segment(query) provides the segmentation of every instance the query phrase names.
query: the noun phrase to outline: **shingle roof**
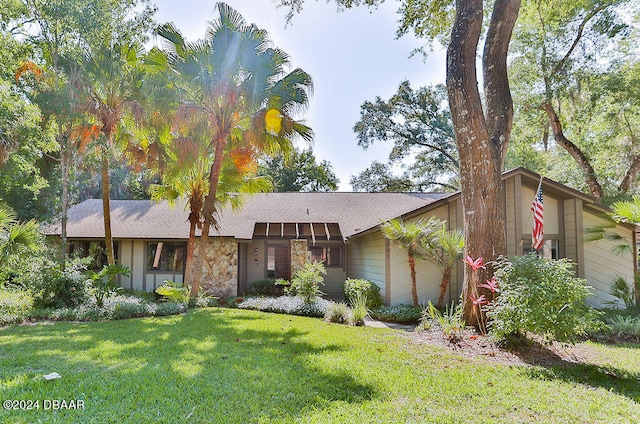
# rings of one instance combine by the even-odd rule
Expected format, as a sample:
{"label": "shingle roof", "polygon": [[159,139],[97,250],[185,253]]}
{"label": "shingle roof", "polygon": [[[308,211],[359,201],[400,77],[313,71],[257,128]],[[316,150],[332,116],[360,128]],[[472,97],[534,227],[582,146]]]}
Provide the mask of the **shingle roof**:
{"label": "shingle roof", "polygon": [[[236,212],[227,207],[222,209],[219,216],[220,231],[212,230],[211,235],[252,239],[255,223],[338,223],[342,234],[346,238],[374,227],[392,218],[400,216],[426,206],[451,194],[400,193],[332,193],[280,193],[258,194],[246,198],[242,207]],[[125,239],[131,238],[146,239],[186,239],[189,233],[188,214],[181,203],[171,208],[167,202],[156,203],[144,200],[111,200],[112,234],[114,238]],[[102,200],[90,199],[72,207],[68,212],[67,235],[71,238],[103,238]],[[51,235],[60,234],[60,224],[44,227],[44,233]]]}

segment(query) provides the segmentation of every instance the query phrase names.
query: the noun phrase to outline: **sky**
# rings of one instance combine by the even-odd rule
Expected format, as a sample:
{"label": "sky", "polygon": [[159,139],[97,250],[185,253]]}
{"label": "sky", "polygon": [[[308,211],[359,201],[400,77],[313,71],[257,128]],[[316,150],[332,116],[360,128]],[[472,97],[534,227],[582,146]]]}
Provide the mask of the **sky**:
{"label": "sky", "polygon": [[[359,120],[361,104],[367,100],[374,101],[377,95],[386,100],[395,93],[402,80],[410,80],[412,88],[445,82],[445,51],[439,48],[426,59],[420,54],[409,57],[413,50],[425,44],[409,34],[397,40],[395,33],[398,26],[397,2],[389,0],[373,11],[364,7],[338,12],[334,2],[306,0],[303,11],[295,16],[290,24],[286,23],[287,8],[279,8],[270,0],[229,0],[225,2],[238,11],[248,21],[267,31],[275,46],[285,51],[290,57],[292,69],[301,68],[313,77],[314,87],[307,111],[299,117],[314,130],[315,138],[311,146],[318,161],[327,160],[340,180],[339,191],[352,191],[348,179],[364,170],[375,160],[386,162],[392,145],[379,142],[365,150],[358,146],[353,126]],[[207,22],[217,17],[214,0],[154,0],[158,8],[156,19],[159,23],[173,22],[189,42],[204,38]]]}

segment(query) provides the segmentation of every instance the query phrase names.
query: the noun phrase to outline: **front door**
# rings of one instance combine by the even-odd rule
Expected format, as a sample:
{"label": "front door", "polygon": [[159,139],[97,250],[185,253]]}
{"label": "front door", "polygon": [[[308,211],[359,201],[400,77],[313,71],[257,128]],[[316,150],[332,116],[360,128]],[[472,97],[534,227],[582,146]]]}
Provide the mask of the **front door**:
{"label": "front door", "polygon": [[275,270],[276,278],[282,278],[286,280],[290,280],[290,270],[289,249],[285,247],[275,247]]}
{"label": "front door", "polygon": [[272,278],[282,278],[286,280],[290,280],[290,254],[288,246],[268,246],[268,276]]}

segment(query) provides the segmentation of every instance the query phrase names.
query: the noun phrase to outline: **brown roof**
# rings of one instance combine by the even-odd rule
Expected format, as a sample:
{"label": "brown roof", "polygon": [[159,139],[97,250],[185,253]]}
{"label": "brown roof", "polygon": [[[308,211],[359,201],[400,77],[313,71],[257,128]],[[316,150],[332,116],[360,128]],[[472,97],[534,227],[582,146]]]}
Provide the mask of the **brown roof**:
{"label": "brown roof", "polygon": [[[211,230],[211,235],[247,239],[252,239],[255,223],[338,223],[342,236],[346,238],[377,226],[383,222],[421,208],[451,194],[398,193],[332,193],[279,193],[259,194],[247,197],[239,210],[234,211],[227,207],[221,210],[219,218],[220,231]],[[144,200],[111,200],[112,236],[119,239],[186,239],[189,233],[188,214],[182,203],[171,208],[166,201],[158,203]],[[104,237],[101,199],[90,199],[72,207],[68,213],[67,235],[71,238],[100,238]],[[53,235],[60,234],[60,224],[44,227],[45,234]]]}

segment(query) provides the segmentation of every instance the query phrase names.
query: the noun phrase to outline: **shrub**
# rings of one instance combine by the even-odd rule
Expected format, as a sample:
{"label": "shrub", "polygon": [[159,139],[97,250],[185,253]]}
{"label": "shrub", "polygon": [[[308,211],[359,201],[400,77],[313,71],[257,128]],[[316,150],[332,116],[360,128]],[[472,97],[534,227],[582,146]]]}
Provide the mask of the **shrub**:
{"label": "shrub", "polygon": [[604,331],[604,335],[614,336],[623,339],[640,342],[640,316],[622,315],[615,315],[604,319],[607,327]]}
{"label": "shrub", "polygon": [[74,307],[82,304],[88,299],[88,288],[87,279],[83,272],[86,270],[85,261],[77,259],[71,261],[66,264],[64,272],[60,269],[60,265],[52,261],[45,259],[34,261],[33,267],[26,272],[21,278],[31,280],[29,285],[34,295],[34,306],[37,308],[49,308]]}
{"label": "shrub", "polygon": [[353,308],[352,313],[353,324],[357,326],[365,325],[363,324],[368,315],[370,311],[367,307],[367,299],[366,294],[362,293],[358,293],[352,300],[352,304]]}
{"label": "shrub", "polygon": [[189,307],[202,308],[211,307],[215,307],[220,306],[220,299],[216,297],[200,294],[198,296],[189,300]]}
{"label": "shrub", "polygon": [[332,303],[328,308],[325,314],[325,320],[335,323],[346,324],[350,323],[351,317],[351,311],[347,304],[341,302],[339,303]]}
{"label": "shrub", "polygon": [[[280,284],[280,280],[268,278],[261,280],[257,280],[251,283],[248,288],[248,292],[252,294],[271,296],[281,296],[284,292],[284,287]],[[286,284],[289,285],[288,281]]]}
{"label": "shrub", "polygon": [[382,306],[371,310],[370,314],[371,318],[387,322],[406,323],[417,323],[420,319],[422,315],[422,310],[419,306],[409,305],[397,305],[395,306]]}
{"label": "shrub", "polygon": [[126,266],[119,264],[113,265],[105,265],[99,272],[89,271],[87,275],[91,285],[89,291],[94,296],[97,306],[102,307],[104,303],[104,299],[109,296],[117,293],[121,288],[115,284],[115,277],[118,275],[122,275],[128,277],[130,274],[130,269]]}
{"label": "shrub", "polygon": [[313,303],[318,297],[323,295],[324,293],[320,291],[319,287],[324,281],[322,275],[326,275],[326,270],[324,266],[321,262],[316,262],[312,263],[306,263],[303,268],[296,272],[291,282],[291,286],[287,290],[287,294],[299,295],[303,300],[305,304]]}
{"label": "shrub", "polygon": [[455,307],[453,301],[450,306],[445,307],[444,313],[442,312],[435,307],[431,301],[429,301],[428,305],[423,308],[420,325],[424,328],[428,328],[430,325],[434,325],[441,329],[444,335],[451,342],[457,342],[462,340],[464,331],[466,325],[464,320],[462,317],[462,308],[460,304]]}
{"label": "shrub", "polygon": [[635,295],[634,290],[631,289],[624,278],[620,276],[618,276],[612,281],[609,293],[614,297],[618,299],[617,301],[609,301],[605,303],[614,308],[618,308],[622,303],[626,309],[631,309],[635,307]]}
{"label": "shrub", "polygon": [[162,316],[175,315],[183,313],[187,311],[187,304],[180,302],[163,302],[165,303],[158,304],[156,308],[155,315],[158,316]]}
{"label": "shrub", "polygon": [[155,292],[162,297],[161,301],[180,302],[186,303],[189,302],[189,290],[180,283],[176,283],[166,280],[164,280],[162,285],[156,288]]}
{"label": "shrub", "polygon": [[367,308],[373,309],[383,305],[383,300],[380,294],[380,287],[377,285],[367,280],[359,279],[347,279],[343,285],[343,290],[346,301],[353,306],[353,300],[359,293],[366,295],[367,299]]}
{"label": "shrub", "polygon": [[29,292],[24,290],[9,289],[0,289],[0,325],[16,323],[22,322],[26,318],[33,307],[33,299]]}
{"label": "shrub", "polygon": [[116,296],[113,296],[104,301],[104,315],[106,319],[113,320],[125,319],[138,317],[151,316],[156,315],[157,305],[154,303],[150,303],[138,297],[120,295]]}
{"label": "shrub", "polygon": [[25,313],[32,309],[33,305],[33,299],[29,292],[24,290],[10,289],[0,289],[0,313],[19,314]]}
{"label": "shrub", "polygon": [[242,303],[238,304],[238,308],[243,309],[249,309],[294,315],[314,317],[324,317],[328,309],[333,302],[319,298],[313,302],[307,303],[299,296],[283,296],[275,298],[268,297],[252,298],[245,299]]}
{"label": "shrub", "polygon": [[487,308],[487,316],[492,319],[490,326],[490,334],[500,341],[510,341],[529,332],[540,336],[547,341],[573,342],[602,325],[598,319],[601,314],[586,305],[586,299],[590,292],[583,279],[575,278],[571,269],[573,265],[567,259],[555,260],[539,258],[535,255],[517,256],[511,262],[501,257],[496,264],[495,278],[500,282],[501,293]]}

